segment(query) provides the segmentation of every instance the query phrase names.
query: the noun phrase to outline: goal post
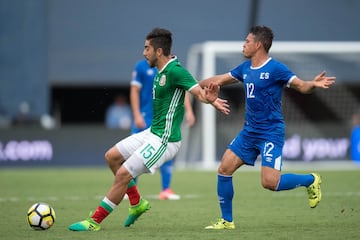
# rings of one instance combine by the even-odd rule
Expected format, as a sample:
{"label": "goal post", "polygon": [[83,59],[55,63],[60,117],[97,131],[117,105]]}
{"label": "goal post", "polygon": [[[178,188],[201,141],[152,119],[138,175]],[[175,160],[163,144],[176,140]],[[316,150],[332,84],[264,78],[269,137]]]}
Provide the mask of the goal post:
{"label": "goal post", "polygon": [[[207,78],[217,74],[221,74],[227,72],[245,60],[242,55],[243,41],[206,41],[206,42],[195,44],[190,47],[187,57],[187,69],[199,80]],[[313,55],[322,54],[336,54],[338,58],[337,61],[342,61],[346,64],[347,55],[355,53],[357,61],[356,66],[360,67],[360,42],[344,41],[338,42],[306,41],[274,41],[270,50],[270,56],[276,55],[275,58],[287,64],[287,60],[280,59],[276,56],[289,56],[291,61],[297,59],[299,54],[309,54]],[[214,108],[208,105],[201,104],[201,113],[202,117],[201,128],[201,169],[212,169],[218,165],[218,159],[216,159],[216,112]],[[302,78],[307,79],[309,75],[312,78],[316,74],[323,70],[327,70],[328,75],[333,75],[338,76],[337,69],[322,69],[317,66],[313,70],[301,72],[289,65],[292,70]],[[236,61],[227,61],[227,66],[223,69],[219,69],[218,64],[218,58],[226,58],[231,55],[236,56]],[[344,80],[349,77],[345,75],[350,73],[344,69],[344,73],[339,75],[344,75]],[[299,65],[295,60],[295,65]],[[304,76],[304,72],[308,74]],[[346,56],[340,56],[344,54]]]}

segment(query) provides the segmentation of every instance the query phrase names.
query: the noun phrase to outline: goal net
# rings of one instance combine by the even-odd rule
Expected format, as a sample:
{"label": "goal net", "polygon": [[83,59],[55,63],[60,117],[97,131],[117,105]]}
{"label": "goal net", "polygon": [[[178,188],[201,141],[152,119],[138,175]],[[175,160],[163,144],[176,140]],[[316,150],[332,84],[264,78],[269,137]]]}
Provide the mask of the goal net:
{"label": "goal net", "polygon": [[[356,72],[360,67],[360,42],[295,42],[274,41],[270,51],[270,56],[284,63],[298,76],[302,79],[311,79],[323,70],[327,70],[327,75],[337,77],[336,90],[329,94],[320,91],[316,93],[316,101],[326,104],[327,111],[317,114],[316,104],[310,104],[314,114],[310,113],[306,109],[302,109],[301,98],[296,97],[289,102],[285,94],[283,101],[283,109],[287,126],[287,137],[291,137],[297,134],[296,131],[313,136],[320,137],[328,134],[326,124],[330,122],[323,118],[334,117],[344,125],[340,130],[334,131],[331,120],[329,127],[333,133],[328,138],[338,137],[342,139],[342,135],[349,134],[342,131],[350,127],[348,123],[351,115],[360,104],[356,91],[347,86],[360,86],[360,78]],[[221,93],[225,92],[225,98],[229,98],[232,112],[229,116],[225,117],[215,111],[211,106],[203,104],[197,104],[197,126],[189,132],[185,131],[182,150],[182,159],[178,162],[204,169],[212,169],[216,167],[227,145],[242,127],[243,122],[244,98],[242,84],[235,84],[231,86],[222,88]],[[226,73],[245,60],[242,54],[243,43],[239,41],[208,41],[203,43],[195,44],[189,49],[187,59],[187,69],[199,80],[218,74]],[[319,130],[319,123],[325,128]],[[295,130],[290,126],[295,126]],[[303,129],[298,127],[303,125]],[[288,149],[284,149],[285,154]]]}

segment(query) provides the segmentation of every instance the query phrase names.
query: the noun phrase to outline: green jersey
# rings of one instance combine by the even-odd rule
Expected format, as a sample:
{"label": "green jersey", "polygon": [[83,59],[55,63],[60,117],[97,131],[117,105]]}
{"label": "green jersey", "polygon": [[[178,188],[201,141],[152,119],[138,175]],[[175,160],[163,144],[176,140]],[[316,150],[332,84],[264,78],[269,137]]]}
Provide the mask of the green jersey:
{"label": "green jersey", "polygon": [[151,132],[160,137],[163,143],[172,142],[176,142],[181,140],[181,126],[184,114],[184,104],[185,92],[190,90],[198,84],[198,83],[186,69],[179,64],[177,58],[173,58],[165,65],[163,69],[158,72],[154,80],[153,91],[153,112],[154,114],[151,127]]}

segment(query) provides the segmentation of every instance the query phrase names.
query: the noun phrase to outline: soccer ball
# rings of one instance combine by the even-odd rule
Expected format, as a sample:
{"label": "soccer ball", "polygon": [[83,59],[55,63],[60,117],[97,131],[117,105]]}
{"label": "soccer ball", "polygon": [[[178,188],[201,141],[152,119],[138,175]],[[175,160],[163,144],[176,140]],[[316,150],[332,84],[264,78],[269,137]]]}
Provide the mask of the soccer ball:
{"label": "soccer ball", "polygon": [[34,203],[29,209],[27,213],[27,219],[29,224],[32,229],[37,230],[46,230],[48,229],[54,224],[56,217],[54,209],[49,205],[46,203]]}

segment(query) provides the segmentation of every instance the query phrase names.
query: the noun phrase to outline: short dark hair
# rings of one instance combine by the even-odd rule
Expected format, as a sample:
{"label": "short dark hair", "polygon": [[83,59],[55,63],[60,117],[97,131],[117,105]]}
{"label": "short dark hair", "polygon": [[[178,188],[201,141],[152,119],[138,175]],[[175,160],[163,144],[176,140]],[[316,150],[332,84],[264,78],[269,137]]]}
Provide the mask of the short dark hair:
{"label": "short dark hair", "polygon": [[256,40],[261,42],[263,45],[266,52],[270,52],[269,51],[272,45],[272,43],[274,36],[272,29],[268,28],[270,27],[262,26],[255,26],[251,28],[249,32],[250,33],[254,35]]}
{"label": "short dark hair", "polygon": [[165,56],[169,56],[171,54],[172,40],[172,34],[169,30],[161,28],[155,28],[146,36],[146,40],[149,40],[151,46],[152,45],[153,46],[155,50],[159,48],[161,48],[163,49],[163,53]]}

